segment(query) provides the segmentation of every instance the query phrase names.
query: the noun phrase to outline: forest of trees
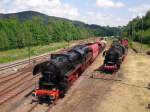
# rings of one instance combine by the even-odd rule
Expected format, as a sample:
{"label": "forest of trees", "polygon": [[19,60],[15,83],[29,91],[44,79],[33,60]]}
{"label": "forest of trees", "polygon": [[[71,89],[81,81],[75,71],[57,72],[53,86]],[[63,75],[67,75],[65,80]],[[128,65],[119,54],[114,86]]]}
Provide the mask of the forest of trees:
{"label": "forest of trees", "polygon": [[135,41],[139,41],[145,44],[149,44],[150,46],[150,11],[148,11],[146,15],[141,18],[137,17],[128,23],[128,25],[124,27],[110,27],[108,26],[104,27],[96,25],[89,25],[82,22],[77,21],[73,21],[61,18],[53,17],[48,16],[37,12],[29,11],[25,11],[27,12],[23,12],[12,14],[0,14],[0,51],[5,50],[19,48],[27,47],[28,46],[45,45],[54,42],[68,41],[73,40],[84,39],[89,37],[98,36],[111,36],[120,35],[123,37],[127,37],[132,40]]}
{"label": "forest of trees", "polygon": [[[45,45],[54,42],[66,41],[75,40],[87,38],[93,36],[109,36],[114,35],[114,28],[106,27],[102,27],[95,25],[89,25],[81,22],[73,21],[61,18],[50,17],[36,12],[30,11],[31,12],[27,12],[19,13],[19,16],[15,14],[11,15],[4,15],[4,17],[0,15],[0,50],[5,50],[17,48],[22,48],[28,46]],[[40,15],[41,16],[36,16],[36,15]]]}
{"label": "forest of trees", "polygon": [[124,30],[124,36],[130,37],[128,38],[134,41],[142,42],[142,43],[150,45],[150,11],[148,11],[145,16],[141,17],[143,18],[137,17],[128,23],[128,25],[123,28]]}
{"label": "forest of trees", "polygon": [[26,46],[32,45],[43,45],[47,44],[51,42],[59,42],[63,40],[68,41],[72,39],[73,40],[78,39],[82,39],[90,36],[90,32],[89,34],[88,29],[76,27],[71,22],[61,21],[55,21],[57,20],[52,21],[52,20],[45,23],[40,19],[42,18],[33,18],[33,19],[22,22],[20,22],[17,18],[14,18],[10,19],[0,20],[0,50],[5,50],[15,48],[22,48]]}

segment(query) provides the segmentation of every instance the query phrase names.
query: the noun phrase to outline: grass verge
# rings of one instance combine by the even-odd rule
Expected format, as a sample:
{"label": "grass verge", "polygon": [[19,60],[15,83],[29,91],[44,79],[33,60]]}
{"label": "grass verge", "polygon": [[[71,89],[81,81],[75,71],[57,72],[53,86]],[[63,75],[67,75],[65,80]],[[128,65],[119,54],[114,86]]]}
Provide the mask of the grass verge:
{"label": "grass verge", "polygon": [[150,46],[146,44],[142,44],[138,42],[132,42],[132,44],[133,48],[137,49],[139,52],[143,52],[144,53],[150,50]]}
{"label": "grass verge", "polygon": [[[0,64],[5,63],[6,63],[18,60],[27,58],[29,55],[29,53],[28,48],[25,48],[21,49],[16,49],[5,51],[0,52]],[[61,42],[59,43],[50,43],[49,45],[41,46],[37,46],[31,47],[30,54],[31,52],[31,56],[35,56],[45,53],[54,51],[61,48],[65,48],[67,45],[67,43],[65,42]]]}
{"label": "grass verge", "polygon": [[[44,45],[31,47],[30,54],[31,52],[31,56],[37,56],[42,54],[47,53],[58,50],[59,49],[64,48],[68,48],[68,44],[69,46],[72,45],[73,45],[84,42],[93,42],[95,38],[87,38],[89,39],[77,40],[73,40],[69,42],[69,43],[64,41],[64,42],[51,43],[48,45],[42,46]],[[18,60],[24,59],[28,58],[29,54],[28,48],[24,48],[22,49],[14,49],[6,51],[1,51],[0,54],[0,64],[2,64],[15,61]]]}

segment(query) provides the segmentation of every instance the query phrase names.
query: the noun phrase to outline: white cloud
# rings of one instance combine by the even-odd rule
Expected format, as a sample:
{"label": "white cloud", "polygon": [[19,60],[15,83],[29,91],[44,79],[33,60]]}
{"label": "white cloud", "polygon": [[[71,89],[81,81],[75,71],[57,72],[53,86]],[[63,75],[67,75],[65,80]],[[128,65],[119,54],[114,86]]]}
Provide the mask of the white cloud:
{"label": "white cloud", "polygon": [[70,19],[74,19],[78,17],[79,16],[79,12],[77,8],[73,7],[68,4],[63,4],[62,6],[51,9],[51,11],[52,15],[62,17],[66,17]]}
{"label": "white cloud", "polygon": [[142,5],[135,7],[129,8],[128,10],[133,13],[132,17],[141,16],[145,15],[148,10],[150,10],[150,4],[142,4]]}
{"label": "white cloud", "polygon": [[62,3],[61,0],[14,0],[10,2],[12,4],[4,3],[5,0],[2,0],[1,4],[2,2],[3,4],[1,9],[0,7],[0,11],[6,13],[18,12],[23,11],[29,10],[38,11],[44,13],[48,15],[60,17],[67,17],[71,19],[76,18],[79,14],[79,12],[77,8],[71,5],[66,3]]}
{"label": "white cloud", "polygon": [[42,9],[42,11],[45,7],[45,9],[50,8],[55,8],[62,5],[60,1],[61,0],[14,0],[14,1],[11,6],[14,8],[12,9],[16,8],[16,10],[21,9],[31,9],[29,8],[34,9]]}
{"label": "white cloud", "polygon": [[[123,18],[117,18],[117,16],[109,13],[96,12],[92,11],[87,12],[87,11],[82,14],[80,14],[78,8],[75,7],[70,4],[62,2],[61,0],[11,0],[11,3],[10,0],[0,0],[1,1],[0,8],[0,13],[8,13],[24,11],[29,10],[37,11],[52,16],[62,17],[75,20],[83,21],[87,23],[92,24],[104,25],[104,26],[108,25],[112,26],[125,25],[128,21],[127,19]],[[101,7],[116,8],[122,7],[126,6],[122,3],[120,2],[113,2],[113,0],[97,0],[97,6]]]}
{"label": "white cloud", "polygon": [[125,25],[129,22],[128,21],[127,19],[118,18],[111,14],[98,13],[90,11],[88,12],[83,16],[82,15],[79,19],[90,24],[96,24],[105,26],[109,25],[110,26],[114,26]]}
{"label": "white cloud", "polygon": [[112,0],[97,0],[96,4],[98,7],[107,8],[120,8],[125,6],[125,4],[121,2],[115,2]]}

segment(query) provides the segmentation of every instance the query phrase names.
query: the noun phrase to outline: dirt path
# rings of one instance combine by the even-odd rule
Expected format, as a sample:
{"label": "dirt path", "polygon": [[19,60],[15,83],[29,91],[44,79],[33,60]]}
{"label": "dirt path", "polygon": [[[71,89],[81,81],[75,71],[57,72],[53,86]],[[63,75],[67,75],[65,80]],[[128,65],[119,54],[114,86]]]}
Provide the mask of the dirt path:
{"label": "dirt path", "polygon": [[[150,90],[146,89],[147,86],[150,81],[150,57],[148,56],[137,54],[131,51],[129,51],[129,53],[123,64],[121,68],[116,75],[117,75],[119,80],[120,79],[123,81],[118,81],[95,79],[90,78],[94,70],[101,66],[103,62],[103,60],[102,56],[98,56],[98,57],[95,61],[82,75],[74,84],[74,85],[70,88],[68,93],[64,99],[60,99],[54,107],[53,105],[51,110],[50,108],[50,112],[150,112],[146,107],[149,102],[150,104]],[[11,108],[8,108],[13,106],[14,108],[13,112],[17,112],[23,111],[23,107],[25,109],[24,111],[26,112],[26,109],[30,109],[33,105],[29,105],[29,100],[30,102],[31,98],[24,98],[26,92],[29,93],[29,92],[31,88],[29,88],[29,90],[25,91],[25,93],[18,95],[17,98],[11,100],[0,107],[0,112],[2,112],[2,109],[7,110],[11,110]],[[48,107],[44,106],[45,105],[40,105],[33,109],[33,111],[40,112],[47,112],[49,111]],[[20,99],[23,98],[25,99]]]}
{"label": "dirt path", "polygon": [[102,63],[103,59],[100,55],[96,60],[92,65],[92,66],[87,69],[80,78],[69,91],[67,95],[64,99],[59,101],[58,104],[51,109],[51,112],[104,112],[150,112],[146,107],[149,102],[150,104],[150,91],[141,87],[146,87],[147,85],[150,81],[150,74],[149,76],[150,70],[150,57],[149,57],[138,55],[130,51],[127,57],[120,70],[117,74],[122,81],[121,82],[102,80],[91,79],[89,76],[91,75],[93,70],[97,69]]}
{"label": "dirt path", "polygon": [[105,101],[100,105],[97,104],[97,108],[98,107],[95,112],[150,112],[150,110],[149,110],[146,108],[148,103],[150,103],[150,91],[142,87],[147,87],[147,86],[150,81],[150,57],[129,52],[128,56],[121,69],[123,74],[122,81],[121,83],[115,83],[111,88],[112,91],[108,93],[107,93]]}

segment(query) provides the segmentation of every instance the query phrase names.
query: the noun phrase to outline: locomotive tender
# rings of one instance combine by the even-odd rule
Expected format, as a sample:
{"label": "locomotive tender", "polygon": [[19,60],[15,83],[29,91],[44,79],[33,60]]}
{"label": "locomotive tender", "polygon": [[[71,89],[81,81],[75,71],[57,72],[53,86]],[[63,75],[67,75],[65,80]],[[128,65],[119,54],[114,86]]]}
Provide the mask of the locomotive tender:
{"label": "locomotive tender", "polygon": [[105,57],[103,67],[103,71],[110,72],[116,72],[119,68],[120,70],[120,66],[126,56],[128,52],[128,40],[126,39],[121,39],[123,40],[114,41],[109,49],[110,50],[104,51],[103,55],[104,53]]}
{"label": "locomotive tender", "polygon": [[73,83],[84,71],[96,58],[99,54],[105,47],[106,46],[104,42],[98,41],[94,43],[92,43],[77,45],[70,50],[60,54],[53,54],[51,55],[51,59],[40,64],[36,65],[33,71],[33,75],[37,75],[37,74],[41,73],[42,76],[39,80],[39,87],[33,92],[33,96],[37,96],[35,97],[40,100],[41,99],[45,98],[49,100],[50,102],[54,102],[57,99],[63,97],[69,88]]}

